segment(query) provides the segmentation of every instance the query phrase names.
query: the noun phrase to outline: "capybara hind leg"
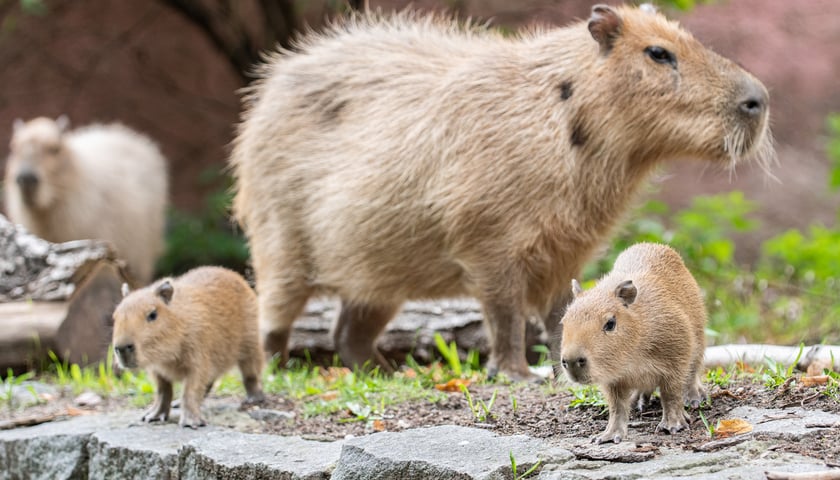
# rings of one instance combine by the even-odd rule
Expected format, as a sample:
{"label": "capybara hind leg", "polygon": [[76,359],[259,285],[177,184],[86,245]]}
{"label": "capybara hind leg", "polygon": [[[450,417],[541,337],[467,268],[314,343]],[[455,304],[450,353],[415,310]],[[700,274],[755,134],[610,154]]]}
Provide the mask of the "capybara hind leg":
{"label": "capybara hind leg", "polygon": [[350,367],[361,367],[367,365],[378,366],[389,373],[392,369],[375,347],[376,339],[396,313],[398,306],[390,306],[359,304],[343,301],[340,314],[333,334],[335,345],[344,364]]}
{"label": "capybara hind leg", "polygon": [[239,368],[241,372],[246,393],[246,398],[243,404],[257,404],[262,402],[265,398],[262,391],[260,379],[262,367],[262,352],[253,352],[253,354],[240,360],[239,364]]}
{"label": "capybara hind leg", "polygon": [[157,374],[153,374],[156,385],[155,399],[153,404],[144,414],[141,420],[145,422],[166,421],[169,416],[173,393],[173,386],[171,382]]}
{"label": "capybara hind leg", "polygon": [[259,318],[260,328],[263,334],[263,347],[266,355],[270,357],[278,357],[283,366],[288,359],[288,342],[293,322],[299,317],[305,307],[311,293],[309,289],[291,288],[259,288]]}
{"label": "capybara hind leg", "polygon": [[506,375],[512,381],[541,381],[542,379],[530,372],[525,353],[526,320],[523,313],[509,304],[495,302],[485,302],[484,311],[490,338],[491,351],[487,367],[489,376],[493,377],[500,373]]}

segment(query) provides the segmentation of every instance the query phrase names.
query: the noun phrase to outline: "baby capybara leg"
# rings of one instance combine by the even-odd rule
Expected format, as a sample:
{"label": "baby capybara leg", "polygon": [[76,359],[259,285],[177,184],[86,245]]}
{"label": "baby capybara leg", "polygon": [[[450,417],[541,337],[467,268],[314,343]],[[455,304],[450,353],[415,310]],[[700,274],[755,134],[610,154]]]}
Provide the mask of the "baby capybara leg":
{"label": "baby capybara leg", "polygon": [[529,371],[525,350],[526,340],[526,319],[521,309],[516,308],[510,303],[495,301],[484,302],[484,311],[489,334],[491,350],[487,366],[489,376],[493,377],[500,373],[504,374],[513,381],[538,381],[543,380]]}
{"label": "baby capybara leg", "polygon": [[200,379],[188,377],[184,383],[184,389],[182,393],[182,408],[181,417],[179,423],[182,427],[198,428],[207,424],[201,416],[200,407],[205,395],[209,390],[207,386],[210,382]]}
{"label": "baby capybara leg", "polygon": [[265,398],[262,390],[260,381],[262,366],[262,352],[253,352],[254,354],[244,358],[239,363],[239,368],[241,372],[246,393],[246,398],[244,403],[249,404],[256,404],[262,402]]}
{"label": "baby capybara leg", "polygon": [[399,307],[390,305],[368,305],[342,301],[341,311],[333,334],[335,345],[344,364],[350,367],[362,367],[367,363],[371,366],[378,366],[389,373],[392,369],[375,347],[376,339],[396,313]]}
{"label": "baby capybara leg", "polygon": [[166,421],[169,416],[173,392],[173,386],[171,382],[157,374],[154,374],[153,377],[156,384],[155,400],[153,404],[144,414],[142,419],[145,422]]}
{"label": "baby capybara leg", "polygon": [[689,428],[689,415],[685,412],[683,404],[684,396],[683,385],[676,386],[668,384],[660,385],[660,393],[663,410],[663,417],[656,429],[657,432],[663,431],[672,434],[676,433],[681,430]]}

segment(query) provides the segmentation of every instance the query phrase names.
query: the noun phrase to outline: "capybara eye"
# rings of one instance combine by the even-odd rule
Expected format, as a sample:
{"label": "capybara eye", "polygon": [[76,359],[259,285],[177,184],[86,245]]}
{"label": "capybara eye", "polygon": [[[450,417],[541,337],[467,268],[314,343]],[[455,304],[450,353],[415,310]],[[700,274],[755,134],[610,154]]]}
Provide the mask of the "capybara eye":
{"label": "capybara eye", "polygon": [[665,64],[670,64],[676,66],[676,57],[673,53],[666,49],[658,46],[650,46],[645,49],[645,53],[653,60],[658,63]]}
{"label": "capybara eye", "polygon": [[615,329],[616,325],[616,321],[615,317],[611,317],[604,325],[603,330],[606,332],[612,331]]}
{"label": "capybara eye", "polygon": [[156,310],[152,310],[152,311],[148,313],[146,318],[148,322],[151,322],[156,320],[157,318],[157,312]]}

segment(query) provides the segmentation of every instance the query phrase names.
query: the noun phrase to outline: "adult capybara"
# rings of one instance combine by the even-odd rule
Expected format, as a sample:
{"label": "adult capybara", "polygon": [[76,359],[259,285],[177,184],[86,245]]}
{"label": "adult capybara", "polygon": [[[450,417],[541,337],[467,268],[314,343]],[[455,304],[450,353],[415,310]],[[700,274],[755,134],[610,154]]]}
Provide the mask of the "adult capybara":
{"label": "adult capybara", "polygon": [[249,402],[261,400],[260,376],[264,354],[259,342],[256,295],[244,279],[238,273],[219,267],[198,267],[175,279],[167,278],[126,295],[114,312],[113,344],[116,360],[123,368],[143,368],[148,370],[157,387],[154,404],[142,417],[143,422],[165,421],[169,415],[174,382],[184,380],[180,425],[194,428],[205,424],[200,413],[201,402],[215,380],[236,364],[240,368]]}
{"label": "adult capybara", "polygon": [[564,28],[539,30],[513,37],[443,18],[409,14],[355,17],[325,33],[304,36],[295,52],[280,51],[262,68],[260,80],[246,92],[246,107],[230,159],[238,184],[233,208],[249,239],[256,276],[261,326],[268,351],[286,355],[290,327],[312,294],[335,294],[343,301],[334,336],[342,361],[356,365],[379,357],[373,342],[405,300],[470,295],[481,300],[490,336],[489,373],[500,371],[515,379],[530,377],[525,354],[526,316],[539,313],[553,332],[570,298],[567,285],[625,212],[644,178],[658,164],[679,157],[692,157],[727,166],[747,157],[772,155],[768,123],[768,93],[760,82],[732,62],[709,51],[685,31],[650,8],[594,6],[590,19]]}
{"label": "adult capybara", "polygon": [[131,278],[138,284],[148,283],[152,277],[156,260],[162,251],[167,193],[166,162],[158,148],[150,139],[121,125],[92,125],[67,132],[66,116],[56,120],[39,118],[26,122],[15,121],[5,177],[5,204],[10,221],[21,224],[34,234],[52,242],[62,242],[81,239],[101,239],[111,242],[120,257],[126,261]]}
{"label": "adult capybara", "polygon": [[607,429],[593,440],[599,443],[613,441],[617,443],[626,437],[632,395],[645,395],[659,387],[664,416],[656,429],[674,433],[688,427],[687,415],[683,407],[684,400],[697,408],[704,397],[700,376],[704,359],[706,313],[700,288],[676,251],[664,245],[641,242],[626,249],[616,259],[613,270],[599,281],[595,287],[584,292],[576,281],[572,281],[574,297],[563,318],[561,362],[566,375],[575,382],[598,384],[604,392],[609,409],[609,419]]}

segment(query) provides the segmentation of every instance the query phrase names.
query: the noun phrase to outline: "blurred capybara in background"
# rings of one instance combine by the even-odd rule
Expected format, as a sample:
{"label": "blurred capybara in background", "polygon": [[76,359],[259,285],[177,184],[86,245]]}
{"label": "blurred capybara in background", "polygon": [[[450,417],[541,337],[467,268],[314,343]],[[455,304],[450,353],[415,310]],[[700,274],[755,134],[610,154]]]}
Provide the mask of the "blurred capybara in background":
{"label": "blurred capybara in background", "polygon": [[246,93],[245,110],[231,158],[238,186],[233,208],[249,239],[257,283],[261,327],[268,352],[286,355],[290,328],[312,294],[335,294],[343,301],[334,336],[342,360],[350,365],[382,360],[374,346],[377,337],[405,300],[469,295],[481,300],[490,338],[489,373],[501,371],[514,379],[530,378],[525,352],[526,316],[538,313],[556,338],[558,322],[570,298],[568,284],[632,203],[636,191],[654,166],[674,158],[692,157],[727,166],[747,157],[771,158],[773,149],[768,128],[768,92],[759,81],[732,62],[708,50],[684,30],[651,8],[597,6],[588,20],[563,28],[537,30],[514,37],[444,18],[412,14],[356,16],[322,34],[307,34],[294,52],[280,51],[262,68],[261,77]]}
{"label": "blurred capybara in background", "polygon": [[40,117],[25,123],[19,120],[15,122],[5,174],[5,204],[10,221],[21,224],[34,234],[52,242],[62,242],[81,239],[100,239],[109,241],[128,265],[129,273],[136,284],[145,284],[152,280],[156,260],[162,252],[167,198],[167,176],[165,160],[157,146],[150,139],[119,124],[93,125],[67,132],[66,116],[56,120]]}
{"label": "blurred capybara in background", "polygon": [[585,291],[573,280],[574,301],[569,305],[563,320],[561,364],[568,377],[576,382],[597,384],[603,389],[609,409],[609,419],[607,429],[594,440],[600,443],[619,442],[626,437],[632,396],[645,396],[659,387],[664,415],[656,430],[674,433],[688,427],[687,415],[683,407],[683,401],[697,408],[704,397],[700,376],[704,357],[706,312],[700,288],[676,251],[664,244],[640,243],[626,249],[616,259],[613,270],[601,279],[593,289]]}
{"label": "blurred capybara in background", "polygon": [[256,294],[238,273],[219,267],[198,267],[179,277],[162,279],[151,285],[130,293],[124,291],[125,296],[114,312],[113,346],[118,364],[125,368],[143,368],[148,370],[157,387],[154,404],[141,418],[147,422],[168,420],[174,381],[184,381],[180,425],[194,428],[206,424],[199,413],[202,400],[216,379],[236,364],[240,369],[249,402],[259,401],[263,397],[260,380],[264,354],[260,345],[257,322]]}

